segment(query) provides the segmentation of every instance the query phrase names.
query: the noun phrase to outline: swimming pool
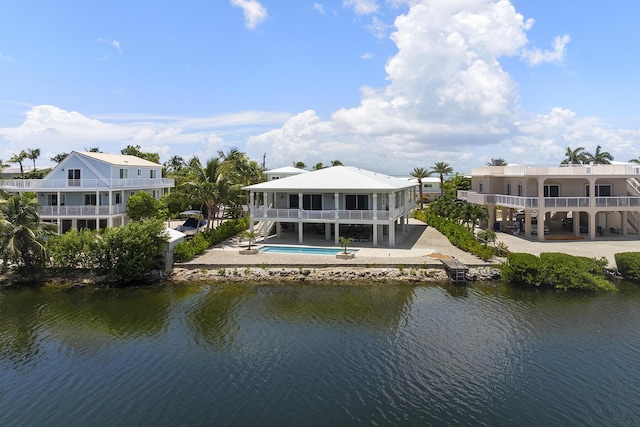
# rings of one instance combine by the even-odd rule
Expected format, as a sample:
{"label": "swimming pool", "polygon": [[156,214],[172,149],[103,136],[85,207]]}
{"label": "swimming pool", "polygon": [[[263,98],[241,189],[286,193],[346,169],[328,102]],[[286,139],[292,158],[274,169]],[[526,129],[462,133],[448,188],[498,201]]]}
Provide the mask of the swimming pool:
{"label": "swimming pool", "polygon": [[[266,245],[261,247],[260,248],[260,252],[267,253],[275,253],[296,254],[319,255],[335,255],[344,252],[344,249],[336,248],[305,247],[290,246]],[[355,252],[358,250],[348,250],[349,253]]]}

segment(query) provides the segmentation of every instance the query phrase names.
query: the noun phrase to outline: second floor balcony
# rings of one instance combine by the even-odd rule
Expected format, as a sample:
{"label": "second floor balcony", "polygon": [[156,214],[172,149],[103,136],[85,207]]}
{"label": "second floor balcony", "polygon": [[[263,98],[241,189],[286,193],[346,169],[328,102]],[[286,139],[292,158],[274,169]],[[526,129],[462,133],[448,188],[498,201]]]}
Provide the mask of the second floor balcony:
{"label": "second floor balcony", "polygon": [[458,198],[466,201],[472,203],[484,205],[492,204],[512,208],[520,209],[531,208],[533,209],[542,207],[547,208],[578,208],[599,207],[624,208],[640,208],[640,197],[627,196],[595,197],[593,204],[590,197],[546,197],[541,199],[537,197],[526,197],[496,194],[486,194],[469,191],[458,191]]}
{"label": "second floor balcony", "polygon": [[122,204],[117,204],[113,205],[94,205],[72,206],[40,206],[39,211],[39,215],[44,218],[53,217],[70,217],[103,216],[121,214],[126,212],[126,205]]}
{"label": "second floor balcony", "polygon": [[393,210],[391,213],[387,210],[379,210],[375,211],[375,218],[373,210],[315,210],[293,209],[280,209],[268,208],[265,215],[265,211],[263,206],[251,207],[251,217],[256,220],[265,219],[269,221],[288,221],[297,220],[322,222],[343,220],[360,221],[372,221],[377,220],[384,221],[402,216],[406,211],[404,207],[399,207]]}
{"label": "second floor balcony", "polygon": [[0,188],[10,192],[15,191],[66,191],[89,190],[130,189],[157,188],[169,188],[174,187],[174,180],[170,178],[137,178],[133,179],[24,179],[0,180]]}

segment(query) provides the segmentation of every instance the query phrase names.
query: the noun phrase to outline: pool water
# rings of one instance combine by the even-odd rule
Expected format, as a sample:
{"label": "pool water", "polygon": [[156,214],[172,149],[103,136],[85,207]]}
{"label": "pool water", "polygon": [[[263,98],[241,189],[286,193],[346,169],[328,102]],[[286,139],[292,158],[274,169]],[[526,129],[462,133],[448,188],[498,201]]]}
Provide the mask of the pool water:
{"label": "pool water", "polygon": [[[267,253],[274,253],[297,254],[320,255],[335,255],[339,253],[344,252],[344,249],[338,248],[331,248],[309,247],[288,246],[267,245],[260,247],[260,252]],[[348,252],[352,253],[358,250],[348,250]]]}

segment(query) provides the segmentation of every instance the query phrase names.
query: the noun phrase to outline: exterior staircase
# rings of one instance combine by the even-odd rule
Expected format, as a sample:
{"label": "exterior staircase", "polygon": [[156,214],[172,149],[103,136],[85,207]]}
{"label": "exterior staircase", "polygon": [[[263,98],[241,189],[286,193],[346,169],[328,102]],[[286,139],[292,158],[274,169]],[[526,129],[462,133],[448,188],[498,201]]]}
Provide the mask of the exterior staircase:
{"label": "exterior staircase", "polygon": [[[640,182],[632,177],[627,179],[627,195],[636,197],[640,195]],[[636,211],[632,211],[628,213],[628,219],[627,221],[629,225],[635,232],[640,234],[640,216]]]}

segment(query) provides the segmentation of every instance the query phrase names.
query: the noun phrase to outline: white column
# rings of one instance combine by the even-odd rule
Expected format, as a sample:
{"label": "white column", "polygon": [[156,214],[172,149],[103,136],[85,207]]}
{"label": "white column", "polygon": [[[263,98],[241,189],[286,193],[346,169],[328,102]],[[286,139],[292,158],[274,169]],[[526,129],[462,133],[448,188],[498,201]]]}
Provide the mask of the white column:
{"label": "white column", "polygon": [[254,205],[255,199],[255,195],[253,191],[250,191],[249,215],[250,216],[249,229],[250,232],[253,232],[254,226],[254,219],[252,216]]}

